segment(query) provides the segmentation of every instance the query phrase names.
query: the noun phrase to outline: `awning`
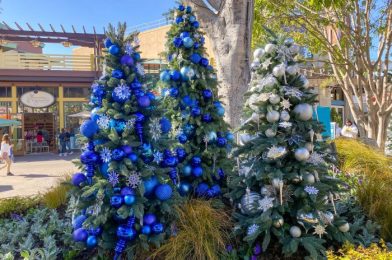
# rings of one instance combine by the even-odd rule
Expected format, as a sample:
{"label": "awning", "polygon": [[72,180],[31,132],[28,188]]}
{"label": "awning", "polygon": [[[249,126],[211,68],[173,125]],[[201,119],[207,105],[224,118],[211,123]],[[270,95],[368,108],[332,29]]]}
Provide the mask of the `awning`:
{"label": "awning", "polygon": [[1,119],[0,117],[0,127],[16,126],[20,126],[21,124],[21,122],[16,120]]}

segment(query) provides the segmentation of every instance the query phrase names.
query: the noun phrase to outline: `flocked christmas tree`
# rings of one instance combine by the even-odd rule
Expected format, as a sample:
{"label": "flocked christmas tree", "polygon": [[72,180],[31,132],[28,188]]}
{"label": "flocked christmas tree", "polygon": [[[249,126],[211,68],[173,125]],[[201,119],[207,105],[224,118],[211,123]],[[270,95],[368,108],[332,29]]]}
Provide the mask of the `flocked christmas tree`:
{"label": "flocked christmas tree", "polygon": [[185,195],[191,192],[198,197],[212,198],[221,194],[221,190],[225,185],[225,176],[231,167],[227,155],[233,140],[233,135],[228,131],[228,127],[222,118],[225,111],[222,104],[219,100],[216,75],[206,56],[204,45],[205,38],[199,28],[199,24],[190,6],[179,5],[177,10],[173,11],[175,21],[167,34],[168,39],[166,47],[169,64],[169,69],[162,71],[160,75],[160,85],[162,89],[163,100],[162,105],[173,124],[173,136],[179,141],[174,147],[179,163],[172,168],[172,176],[178,175],[180,180],[179,185],[180,194]]}
{"label": "flocked christmas tree", "polygon": [[91,111],[91,119],[84,122],[80,129],[86,146],[80,157],[82,172],[74,174],[72,182],[76,187],[72,195],[77,199],[76,213],[73,222],[74,227],[73,238],[87,247],[113,251],[114,259],[119,259],[124,249],[132,253],[138,245],[148,249],[148,244],[159,245],[165,237],[171,233],[174,210],[173,205],[179,196],[162,162],[170,163],[174,158],[168,148],[168,133],[171,127],[170,121],[162,116],[162,112],[158,110],[155,95],[143,84],[144,71],[138,51],[138,42],[136,33],[125,37],[126,25],[119,24],[117,31],[110,25],[104,44],[106,48],[104,75],[92,85],[89,107]]}
{"label": "flocked christmas tree", "polygon": [[259,254],[277,241],[281,244],[282,254],[289,255],[296,253],[299,247],[305,248],[313,259],[324,259],[326,246],[352,240],[349,223],[336,213],[334,200],[341,190],[340,181],[328,174],[333,159],[326,143],[321,139],[322,125],[316,120],[312,119],[317,96],[309,88],[309,83],[305,76],[300,74],[297,59],[299,47],[290,40],[275,39],[263,49],[258,49],[254,52],[253,71],[244,111],[247,119],[240,129],[246,133],[240,137],[242,144],[235,153],[238,158],[238,172],[229,178],[230,197],[237,209],[234,217],[236,221],[235,232],[246,243],[244,255],[256,260]]}

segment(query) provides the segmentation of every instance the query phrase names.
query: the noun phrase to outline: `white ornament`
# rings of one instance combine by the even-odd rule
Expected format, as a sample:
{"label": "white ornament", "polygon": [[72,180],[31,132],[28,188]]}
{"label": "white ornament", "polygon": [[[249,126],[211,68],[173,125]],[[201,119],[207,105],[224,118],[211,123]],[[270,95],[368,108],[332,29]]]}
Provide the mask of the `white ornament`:
{"label": "white ornament", "polygon": [[240,144],[243,145],[244,145],[253,139],[255,138],[248,134],[240,134],[239,138],[240,140]]}
{"label": "white ornament", "polygon": [[298,54],[300,50],[300,47],[298,45],[294,44],[290,46],[289,49],[291,54],[294,55]]}
{"label": "white ornament", "polygon": [[309,152],[313,152],[314,147],[313,143],[309,142],[308,141],[305,145],[305,147]]}
{"label": "white ornament", "polygon": [[262,85],[262,88],[260,90],[265,87],[269,88],[274,86],[274,85],[278,84],[278,82],[276,78],[272,75],[268,75],[268,76],[263,78],[260,82],[260,85]]}
{"label": "white ornament", "polygon": [[268,100],[269,100],[270,93],[262,93],[258,96],[257,101],[259,101],[264,102]]}
{"label": "white ornament", "polygon": [[347,232],[350,230],[350,226],[349,223],[346,222],[345,224],[341,225],[338,227],[341,232]]}
{"label": "white ornament", "polygon": [[241,211],[245,214],[251,215],[255,214],[260,213],[261,209],[258,208],[258,204],[261,199],[262,199],[261,195],[255,192],[250,192],[248,189],[246,193],[241,199]]}
{"label": "white ornament", "polygon": [[309,86],[309,82],[307,78],[303,75],[301,75],[301,80],[303,84],[304,89],[305,88],[308,88]]}
{"label": "white ornament", "polygon": [[273,44],[269,43],[268,45],[267,43],[264,49],[265,52],[270,54],[276,51],[277,47],[275,44]]}
{"label": "white ornament", "polygon": [[311,119],[313,115],[313,109],[311,105],[306,103],[304,103],[296,105],[293,111],[294,111],[299,119],[303,121],[306,121]]}
{"label": "white ornament", "polygon": [[306,174],[304,177],[304,182],[308,184],[314,184],[315,182],[315,178],[313,174]]}
{"label": "white ornament", "polygon": [[290,75],[294,75],[298,73],[299,69],[298,65],[291,65],[286,68],[286,72]]}
{"label": "white ornament", "polygon": [[253,54],[255,60],[258,59],[259,59],[263,56],[264,52],[265,51],[261,48],[259,48],[255,50]]}
{"label": "white ornament", "polygon": [[279,217],[281,218],[274,219],[273,221],[273,225],[275,228],[279,228],[283,226],[284,222],[283,218]]}
{"label": "white ornament", "polygon": [[259,201],[258,209],[260,209],[264,212],[273,207],[273,201],[276,199],[274,198],[269,197],[265,197]]}
{"label": "white ornament", "polygon": [[275,178],[273,179],[272,179],[271,183],[272,185],[275,189],[279,189],[281,185],[282,181],[280,178]]}
{"label": "white ornament", "polygon": [[272,104],[278,104],[280,101],[280,96],[276,94],[271,94],[269,97],[269,102]]}
{"label": "white ornament", "polygon": [[256,113],[252,113],[251,117],[247,120],[252,121],[258,123],[259,121],[259,115]]}
{"label": "white ornament", "polygon": [[309,159],[310,155],[309,151],[305,148],[297,148],[295,151],[295,158],[299,161],[307,161],[305,160]]}
{"label": "white ornament", "polygon": [[283,99],[280,103],[280,104],[283,108],[284,109],[290,110],[291,104],[289,100],[287,99]]}
{"label": "white ornament", "polygon": [[280,115],[278,111],[272,110],[273,111],[269,111],[266,116],[267,121],[271,123],[277,122],[279,119]]}
{"label": "white ornament", "polygon": [[271,138],[275,136],[276,136],[276,131],[270,128],[265,131],[265,135],[269,138]]}
{"label": "white ornament", "polygon": [[315,226],[315,230],[313,234],[315,234],[319,235],[320,239],[322,236],[322,235],[327,234],[325,227],[322,225],[319,224]]}
{"label": "white ornament", "polygon": [[282,64],[280,64],[276,66],[273,68],[273,72],[272,72],[275,77],[280,77],[284,76],[285,72],[285,66],[282,62]]}
{"label": "white ornament", "polygon": [[255,69],[259,68],[261,64],[260,63],[260,62],[256,60],[252,62],[251,65],[251,69],[255,70]]}
{"label": "white ornament", "polygon": [[273,147],[269,148],[267,154],[266,152],[266,156],[268,159],[272,159],[274,160],[279,158],[285,155],[287,152],[286,148],[282,146],[271,146]]}
{"label": "white ornament", "polygon": [[290,235],[295,238],[296,238],[300,237],[302,232],[301,233],[301,229],[297,226],[292,226],[290,229]]}
{"label": "white ornament", "polygon": [[283,121],[289,121],[290,119],[290,115],[288,111],[284,110],[283,110],[280,115],[280,119]]}
{"label": "white ornament", "polygon": [[284,121],[279,123],[279,127],[285,128],[289,128],[292,127],[292,123],[290,122]]}

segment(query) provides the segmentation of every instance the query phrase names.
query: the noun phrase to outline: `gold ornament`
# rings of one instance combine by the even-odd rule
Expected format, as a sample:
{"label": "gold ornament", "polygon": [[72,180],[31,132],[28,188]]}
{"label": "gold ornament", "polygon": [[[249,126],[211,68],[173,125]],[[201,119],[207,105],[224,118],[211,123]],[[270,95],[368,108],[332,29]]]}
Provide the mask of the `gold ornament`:
{"label": "gold ornament", "polygon": [[319,224],[315,226],[315,230],[313,234],[315,234],[319,235],[320,239],[321,238],[323,234],[327,234],[325,227]]}

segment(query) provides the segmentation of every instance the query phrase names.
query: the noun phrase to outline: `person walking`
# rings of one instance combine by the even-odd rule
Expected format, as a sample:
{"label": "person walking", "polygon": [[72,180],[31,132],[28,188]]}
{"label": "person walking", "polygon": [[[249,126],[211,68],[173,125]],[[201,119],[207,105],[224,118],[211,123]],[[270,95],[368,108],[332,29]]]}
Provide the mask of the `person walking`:
{"label": "person walking", "polygon": [[64,127],[61,131],[61,133],[59,135],[60,151],[59,156],[67,156],[66,149],[66,133]]}
{"label": "person walking", "polygon": [[74,153],[73,152],[71,148],[71,133],[69,129],[66,129],[66,142],[67,152],[69,155]]}
{"label": "person walking", "polygon": [[0,151],[2,159],[4,160],[5,164],[5,165],[0,168],[1,169],[6,168],[7,170],[7,176],[12,176],[14,175],[10,172],[11,164],[12,164],[11,155],[12,143],[11,145],[10,139],[8,134],[4,134],[2,138],[1,147],[1,151]]}

